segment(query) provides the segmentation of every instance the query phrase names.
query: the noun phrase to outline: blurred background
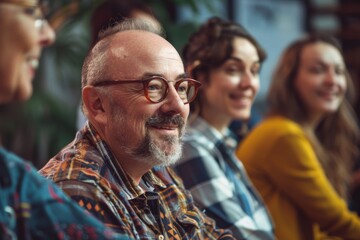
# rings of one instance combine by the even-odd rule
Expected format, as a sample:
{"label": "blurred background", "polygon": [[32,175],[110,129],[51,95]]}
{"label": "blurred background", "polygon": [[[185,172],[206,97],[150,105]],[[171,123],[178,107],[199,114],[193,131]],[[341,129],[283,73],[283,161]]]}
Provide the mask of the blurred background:
{"label": "blurred background", "polygon": [[[359,89],[360,65],[360,0],[354,0],[148,0],[143,2],[149,6],[165,30],[167,38],[180,52],[190,34],[203,22],[208,18],[215,15],[238,22],[247,28],[250,33],[254,35],[268,53],[268,57],[261,70],[261,89],[254,106],[254,111],[261,116],[265,109],[265,97],[267,92],[272,71],[282,51],[290,41],[308,32],[327,32],[336,36],[341,42],[344,48],[346,61],[351,73],[357,89]],[[39,69],[34,84],[34,94],[30,101],[24,104],[9,105],[0,107],[0,133],[4,146],[31,162],[38,168],[42,167],[49,159],[74,138],[77,129],[76,124],[77,113],[80,100],[80,77],[82,62],[90,46],[90,17],[93,10],[105,0],[59,0],[48,3],[46,16],[58,35],[55,44],[44,51]],[[353,104],[358,115],[360,115],[360,105],[358,98]]]}

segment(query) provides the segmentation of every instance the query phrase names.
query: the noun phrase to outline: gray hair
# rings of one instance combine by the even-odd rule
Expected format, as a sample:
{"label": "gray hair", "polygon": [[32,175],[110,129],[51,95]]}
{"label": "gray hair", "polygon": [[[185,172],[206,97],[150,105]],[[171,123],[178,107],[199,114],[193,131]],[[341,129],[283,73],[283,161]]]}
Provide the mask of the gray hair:
{"label": "gray hair", "polygon": [[89,52],[84,61],[82,68],[82,88],[90,83],[100,79],[106,74],[105,69],[106,62],[108,56],[107,51],[112,39],[117,33],[126,31],[135,30],[149,32],[153,33],[165,38],[164,29],[156,27],[152,24],[145,20],[137,18],[130,18],[122,21],[104,30],[99,33],[99,41],[95,45]]}

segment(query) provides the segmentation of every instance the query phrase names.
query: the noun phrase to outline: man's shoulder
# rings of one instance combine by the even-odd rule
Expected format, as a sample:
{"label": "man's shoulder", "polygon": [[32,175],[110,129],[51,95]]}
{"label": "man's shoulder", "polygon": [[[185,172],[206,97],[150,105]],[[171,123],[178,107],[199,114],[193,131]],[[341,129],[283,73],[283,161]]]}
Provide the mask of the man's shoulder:
{"label": "man's shoulder", "polygon": [[62,150],[53,158],[39,171],[42,175],[51,180],[63,191],[81,206],[91,208],[102,208],[106,205],[111,205],[112,203],[107,200],[108,196],[120,192],[119,185],[114,184],[112,175],[106,165],[102,164],[102,160],[98,159],[101,156],[91,156],[93,157],[86,156],[81,153],[77,153],[70,157],[64,157],[66,153]]}
{"label": "man's shoulder", "polygon": [[39,173],[49,179],[57,183],[65,181],[84,181],[91,182],[92,179],[95,183],[99,181],[104,171],[106,172],[104,161],[101,156],[95,148],[89,145],[77,144],[69,144],[59,152],[59,153],[49,160],[45,166],[39,170]]}

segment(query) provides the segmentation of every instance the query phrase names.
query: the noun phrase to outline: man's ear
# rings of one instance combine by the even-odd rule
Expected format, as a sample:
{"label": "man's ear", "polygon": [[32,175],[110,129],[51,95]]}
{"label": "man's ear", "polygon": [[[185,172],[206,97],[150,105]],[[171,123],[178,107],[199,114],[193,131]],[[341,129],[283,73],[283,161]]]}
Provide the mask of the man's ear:
{"label": "man's ear", "polygon": [[95,121],[98,123],[102,124],[106,124],[107,122],[107,115],[106,108],[104,100],[100,94],[96,89],[95,87],[91,86],[85,86],[82,90],[82,100],[88,116],[87,116],[90,121]]}

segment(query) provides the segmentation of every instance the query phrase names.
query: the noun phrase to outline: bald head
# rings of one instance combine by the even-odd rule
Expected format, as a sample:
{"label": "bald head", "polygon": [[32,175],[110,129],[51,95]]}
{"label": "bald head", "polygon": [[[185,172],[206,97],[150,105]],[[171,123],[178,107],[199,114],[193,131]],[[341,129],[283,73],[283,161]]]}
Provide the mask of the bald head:
{"label": "bald head", "polygon": [[153,25],[138,19],[128,19],[102,32],[99,37],[99,41],[92,49],[86,58],[83,65],[82,78],[82,86],[83,86],[100,81],[105,78],[111,78],[114,72],[118,73],[124,70],[129,70],[127,66],[131,66],[131,62],[135,62],[147,57],[148,56],[156,55],[156,50],[159,53],[168,51],[173,52],[174,58],[181,59],[176,50],[169,42],[164,39],[162,30],[153,26]]}
{"label": "bald head", "polygon": [[176,61],[181,62],[181,58],[175,48],[167,41],[163,38],[153,33],[134,30],[123,32],[116,34],[109,45],[107,57],[111,64],[107,64],[106,67],[107,74],[112,74],[108,77],[111,79],[128,79],[141,78],[144,72],[151,73],[155,73],[152,69],[156,69],[157,65],[165,59],[167,61]]}
{"label": "bald head", "polygon": [[[105,32],[101,39],[92,49],[86,58],[83,65],[82,78],[82,88],[91,85],[108,80],[144,79],[150,76],[161,76],[169,80],[175,80],[185,74],[183,63],[180,56],[177,51],[168,41],[163,38],[153,25],[149,25],[145,22],[130,19],[125,21]],[[97,89],[105,95],[110,88]],[[85,115],[87,115],[85,107],[83,109]]]}

